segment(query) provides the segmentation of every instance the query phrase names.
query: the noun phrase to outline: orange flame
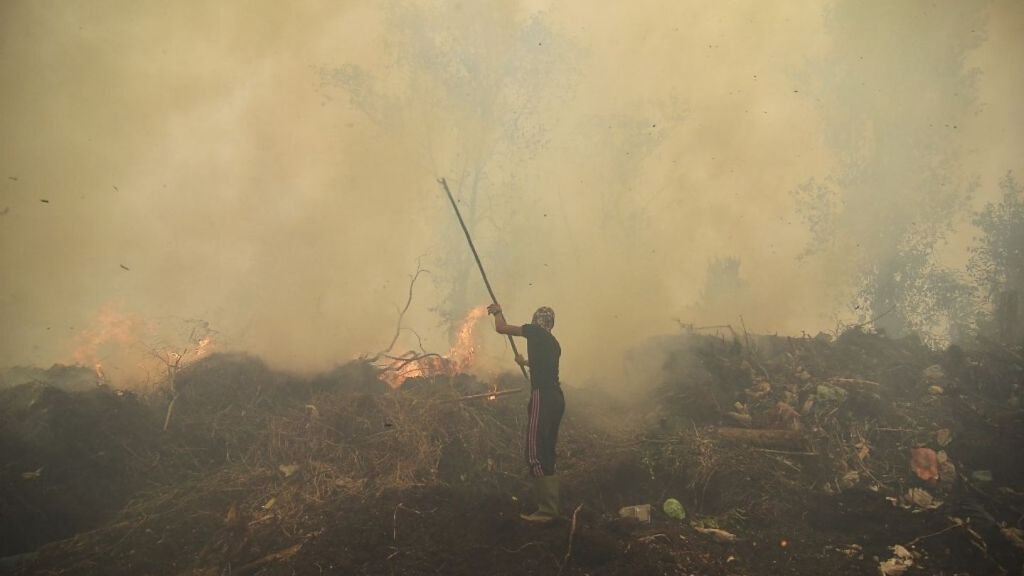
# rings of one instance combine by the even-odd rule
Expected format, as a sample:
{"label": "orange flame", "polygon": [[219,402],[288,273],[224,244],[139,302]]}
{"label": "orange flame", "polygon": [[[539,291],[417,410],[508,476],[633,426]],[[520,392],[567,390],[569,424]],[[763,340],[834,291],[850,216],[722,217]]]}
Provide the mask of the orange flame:
{"label": "orange flame", "polygon": [[473,335],[476,322],[486,314],[486,307],[481,306],[471,309],[460,325],[454,345],[446,356],[430,355],[419,357],[408,355],[391,360],[389,364],[383,368],[380,378],[394,388],[400,387],[407,379],[417,377],[450,376],[464,372],[471,366],[476,353],[476,347]]}
{"label": "orange flame", "polygon": [[181,368],[210,354],[214,344],[205,323],[201,330],[194,329],[188,340],[187,348],[175,350],[166,348],[163,344],[158,348],[148,346],[145,342],[156,340],[157,326],[135,315],[124,313],[111,303],[102,306],[91,324],[77,333],[74,338],[70,361],[76,365],[92,367],[99,381],[109,382],[112,375],[121,380],[128,378],[147,379],[149,374],[162,374],[166,364]]}
{"label": "orange flame", "polygon": [[86,366],[93,366],[98,376],[104,378],[101,355],[101,350],[105,349],[108,344],[114,344],[121,349],[132,345],[138,341],[145,328],[144,323],[139,319],[122,313],[110,304],[101,308],[93,325],[77,334],[75,340],[76,344],[72,354],[72,359],[75,364]]}
{"label": "orange flame", "polygon": [[459,329],[455,343],[448,356],[453,364],[453,368],[456,373],[464,371],[471,365],[476,353],[476,346],[473,337],[473,333],[475,325],[480,318],[486,315],[487,310],[483,305],[470,310]]}
{"label": "orange flame", "polygon": [[196,351],[196,356],[201,357],[205,356],[210,353],[212,346],[212,339],[209,335],[199,340],[198,345]]}

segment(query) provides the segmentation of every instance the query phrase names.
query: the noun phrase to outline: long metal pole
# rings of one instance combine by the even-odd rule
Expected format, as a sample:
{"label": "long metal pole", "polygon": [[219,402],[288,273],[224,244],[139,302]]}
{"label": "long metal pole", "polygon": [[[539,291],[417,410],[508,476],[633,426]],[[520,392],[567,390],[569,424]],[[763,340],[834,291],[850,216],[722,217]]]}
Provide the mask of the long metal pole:
{"label": "long metal pole", "polygon": [[[445,191],[457,216],[482,277],[487,290],[491,298],[493,303],[497,304],[497,300],[484,269],[474,244],[455,200],[448,186],[445,178],[440,178],[438,181]],[[518,349],[512,336],[508,334],[508,339],[514,354],[519,355]],[[524,366],[519,365],[525,379],[529,382],[529,377]]]}

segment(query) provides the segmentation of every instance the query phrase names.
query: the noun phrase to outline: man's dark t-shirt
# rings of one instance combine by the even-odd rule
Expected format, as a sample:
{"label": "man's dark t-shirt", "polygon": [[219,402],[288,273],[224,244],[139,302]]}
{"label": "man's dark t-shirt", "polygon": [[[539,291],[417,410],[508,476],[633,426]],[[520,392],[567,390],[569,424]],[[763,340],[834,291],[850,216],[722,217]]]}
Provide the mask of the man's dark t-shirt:
{"label": "man's dark t-shirt", "polygon": [[532,388],[536,389],[553,388],[559,386],[559,361],[561,352],[560,345],[557,340],[549,331],[538,325],[530,323],[522,326],[522,334],[527,340],[527,349]]}

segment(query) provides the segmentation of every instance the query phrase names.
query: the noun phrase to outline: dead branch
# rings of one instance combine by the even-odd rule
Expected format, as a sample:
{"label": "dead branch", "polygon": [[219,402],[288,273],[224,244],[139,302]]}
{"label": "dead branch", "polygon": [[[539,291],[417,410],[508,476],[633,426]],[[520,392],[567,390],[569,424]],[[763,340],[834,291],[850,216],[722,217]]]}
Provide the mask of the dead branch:
{"label": "dead branch", "polygon": [[558,573],[560,576],[569,562],[571,557],[573,540],[577,525],[577,515],[583,505],[581,502],[575,509],[571,518],[571,526],[568,543],[567,551],[560,566]]}
{"label": "dead branch", "polygon": [[881,388],[881,384],[877,382],[859,379],[849,378],[840,378],[831,378],[828,382],[852,392],[860,391],[870,393],[878,393]]}
{"label": "dead branch", "polygon": [[[846,326],[845,329],[858,329],[870,324],[872,324],[888,315],[896,309],[894,305],[884,312],[866,321],[857,324]],[[837,326],[837,336],[839,332],[839,328]]]}
{"label": "dead branch", "polygon": [[176,402],[180,395],[180,391],[177,386],[176,378],[182,361],[189,352],[189,348],[185,347],[181,353],[169,352],[162,354],[153,349],[150,350],[150,354],[159,360],[165,365],[167,373],[167,382],[171,392],[172,396],[171,400],[168,406],[163,427],[165,433],[168,429]]}
{"label": "dead branch", "polygon": [[431,513],[437,510],[435,509],[422,511],[407,507],[403,503],[399,503],[394,509],[393,518],[393,541],[397,542],[397,517],[399,509],[414,513],[418,515],[421,515],[425,513]]}
{"label": "dead branch", "polygon": [[374,362],[391,351],[394,347],[398,339],[403,328],[402,325],[404,318],[411,304],[415,284],[422,273],[430,273],[429,270],[422,268],[419,260],[417,260],[417,267],[411,279],[408,290],[407,300],[403,308],[400,309],[396,322],[395,332],[392,339],[387,347],[368,359],[369,362]]}
{"label": "dead branch", "polygon": [[686,330],[688,332],[696,332],[708,330],[713,330],[728,329],[734,338],[737,338],[737,334],[730,324],[715,325],[699,326],[695,326],[691,323],[686,323],[677,317],[672,319],[679,324],[681,328]]}
{"label": "dead branch", "polygon": [[401,362],[396,365],[387,367],[388,370],[397,372],[399,371],[409,364],[431,357],[435,357],[443,360],[443,358],[440,354],[434,353],[417,354],[413,350],[401,356],[395,356],[385,355],[382,357],[392,360]]}
{"label": "dead branch", "polygon": [[513,394],[520,392],[524,389],[521,388],[517,388],[513,389],[510,389],[463,396],[447,401],[452,402],[458,402],[476,399],[485,398],[492,399],[501,396]]}
{"label": "dead branch", "polygon": [[912,546],[923,540],[939,535],[956,528],[964,527],[965,523],[961,520],[957,518],[948,518],[954,523],[938,531],[915,538],[906,544],[907,549]]}

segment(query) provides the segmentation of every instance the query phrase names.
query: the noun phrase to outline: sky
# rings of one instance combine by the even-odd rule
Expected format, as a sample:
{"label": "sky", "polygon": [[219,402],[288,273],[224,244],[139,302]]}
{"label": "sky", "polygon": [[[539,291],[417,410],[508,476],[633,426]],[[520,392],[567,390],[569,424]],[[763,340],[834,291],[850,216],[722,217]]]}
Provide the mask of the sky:
{"label": "sky", "polygon": [[[997,198],[999,180],[1009,171],[1024,173],[1024,4],[1013,0],[962,3],[821,1],[765,2],[416,1],[182,2],[9,0],[0,14],[0,365],[70,363],[85,339],[96,337],[111,314],[138,319],[132,340],[142,348],[180,347],[197,319],[209,323],[218,349],[248,351],[285,370],[320,370],[387,346],[417,265],[428,270],[417,283],[397,349],[448,350],[452,318],[489,301],[437,179],[447,178],[464,211],[498,298],[511,322],[526,323],[536,306],[552,305],[563,350],[563,379],[577,383],[620,378],[623,353],[684,324],[745,324],[751,331],[786,334],[815,333],[850,319],[856,269],[888,251],[887,226],[949,202],[954,229],[940,253],[948,262],[961,262],[972,237],[968,213]],[[802,215],[798,189],[812,181],[832,185],[838,206],[829,249],[806,255],[816,238]],[[744,289],[725,299],[706,292],[707,265],[722,258],[738,258]],[[504,341],[481,326],[482,366],[514,368]],[[950,186],[936,193],[920,174]],[[110,357],[126,338],[95,352]]]}

